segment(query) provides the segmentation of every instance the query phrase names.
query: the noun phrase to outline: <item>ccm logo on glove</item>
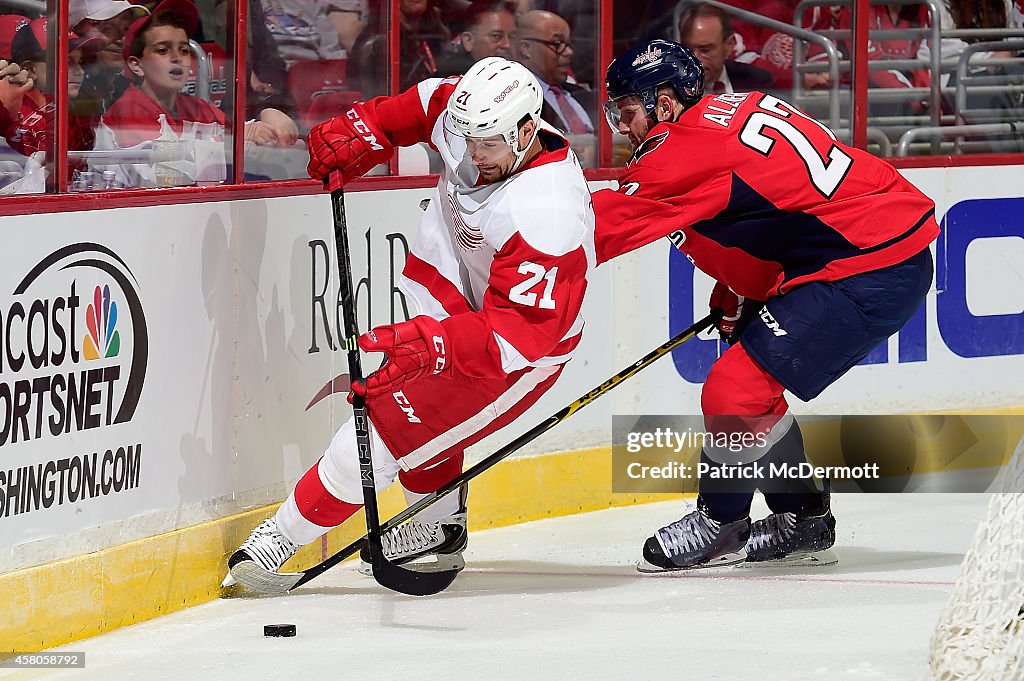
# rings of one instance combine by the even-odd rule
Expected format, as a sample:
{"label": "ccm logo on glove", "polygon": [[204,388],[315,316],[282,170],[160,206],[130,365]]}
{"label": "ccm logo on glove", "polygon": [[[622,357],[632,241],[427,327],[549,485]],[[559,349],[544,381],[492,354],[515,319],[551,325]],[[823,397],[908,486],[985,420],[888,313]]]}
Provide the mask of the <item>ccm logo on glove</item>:
{"label": "ccm logo on glove", "polygon": [[438,334],[433,337],[434,348],[437,355],[433,372],[435,375],[443,373],[446,367],[447,361],[445,350],[444,338]]}
{"label": "ccm logo on glove", "polygon": [[365,384],[357,383],[352,384],[352,391],[363,395],[393,394],[405,384],[420,380],[430,375],[438,375],[448,378],[453,373],[449,361],[450,343],[447,334],[440,322],[428,316],[421,315],[405,322],[377,327],[359,338],[359,346],[366,352],[385,352],[386,359],[379,369],[366,377]]}
{"label": "ccm logo on glove", "polygon": [[358,103],[345,113],[314,126],[308,134],[310,160],[307,171],[312,178],[322,180],[335,171],[341,171],[343,183],[363,175],[375,165],[390,159],[393,147],[371,112]]}
{"label": "ccm logo on glove", "polygon": [[355,109],[351,109],[345,114],[352,122],[352,129],[356,132],[369,144],[372,150],[379,151],[383,151],[384,147],[378,142],[377,138],[366,123],[359,115]]}

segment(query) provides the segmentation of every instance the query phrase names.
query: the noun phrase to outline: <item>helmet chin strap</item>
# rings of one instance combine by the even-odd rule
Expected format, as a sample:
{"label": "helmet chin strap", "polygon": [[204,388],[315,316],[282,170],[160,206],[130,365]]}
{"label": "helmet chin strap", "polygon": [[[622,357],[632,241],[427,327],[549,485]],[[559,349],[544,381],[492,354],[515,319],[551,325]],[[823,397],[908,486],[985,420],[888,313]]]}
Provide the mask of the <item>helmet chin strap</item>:
{"label": "helmet chin strap", "polygon": [[511,174],[517,171],[522,163],[528,150],[530,149],[539,131],[539,125],[535,124],[533,134],[530,139],[529,143],[526,144],[523,150],[517,150],[516,146],[510,145],[516,158],[514,163],[509,172]]}

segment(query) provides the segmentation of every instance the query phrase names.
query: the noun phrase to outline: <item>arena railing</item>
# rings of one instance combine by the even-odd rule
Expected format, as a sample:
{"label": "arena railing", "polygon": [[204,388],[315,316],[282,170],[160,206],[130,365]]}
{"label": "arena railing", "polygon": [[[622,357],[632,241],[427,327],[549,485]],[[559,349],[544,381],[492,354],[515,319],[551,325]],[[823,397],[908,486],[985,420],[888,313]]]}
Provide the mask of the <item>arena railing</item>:
{"label": "arena railing", "polygon": [[196,40],[189,40],[189,46],[196,60],[195,70],[196,86],[196,96],[207,101],[211,100],[211,85],[213,68],[212,65],[212,59]]}
{"label": "arena railing", "polygon": [[[939,145],[939,153],[948,154],[961,153],[975,149],[982,152],[996,151],[1003,153],[1024,152],[1024,120],[1006,123],[959,125],[935,127],[919,127],[908,130],[901,136],[897,148],[897,156],[910,156],[911,144],[922,138],[929,140],[933,143],[951,137],[957,139]],[[1009,135],[1014,139],[1004,140],[985,139],[981,140],[966,140],[965,137],[980,135],[988,137]]]}
{"label": "arena railing", "polygon": [[[990,94],[1005,95],[1019,94],[1024,101],[1024,56],[1005,58],[986,58],[981,64],[988,67],[1005,66],[1022,67],[1016,84],[1006,75],[971,74],[969,70],[971,57],[978,53],[1000,51],[1019,52],[1024,51],[1024,37],[1022,38],[969,44],[964,48],[956,67],[955,109],[957,124],[963,125],[968,123],[968,112],[972,121],[985,122],[977,119],[993,115],[993,111],[985,109],[971,109],[968,105],[968,94]],[[1007,111],[1016,112],[1016,119],[1024,119],[1024,106],[999,109],[996,116],[1005,115]],[[1019,35],[1024,36],[1022,30]]]}

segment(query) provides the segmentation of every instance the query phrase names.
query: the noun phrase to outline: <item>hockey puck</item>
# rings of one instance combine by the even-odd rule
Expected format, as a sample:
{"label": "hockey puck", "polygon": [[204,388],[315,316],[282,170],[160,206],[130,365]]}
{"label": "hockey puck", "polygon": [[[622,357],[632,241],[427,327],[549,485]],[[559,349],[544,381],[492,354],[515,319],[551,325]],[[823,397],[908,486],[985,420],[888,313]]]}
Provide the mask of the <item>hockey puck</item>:
{"label": "hockey puck", "polygon": [[269,624],[264,626],[264,637],[292,637],[296,636],[296,625],[292,624]]}

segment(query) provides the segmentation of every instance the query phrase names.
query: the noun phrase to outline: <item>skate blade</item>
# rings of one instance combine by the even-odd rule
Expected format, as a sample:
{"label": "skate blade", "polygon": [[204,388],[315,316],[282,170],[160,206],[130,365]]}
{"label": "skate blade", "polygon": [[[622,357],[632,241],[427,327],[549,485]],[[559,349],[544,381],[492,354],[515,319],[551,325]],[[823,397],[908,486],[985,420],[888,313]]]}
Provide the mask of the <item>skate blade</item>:
{"label": "skate blade", "polygon": [[746,558],[745,549],[738,552],[724,554],[706,563],[682,567],[666,568],[655,565],[642,558],[636,562],[636,569],[639,573],[647,575],[676,573],[730,567],[743,564]]}
{"label": "skate blade", "polygon": [[[435,554],[437,560],[429,560],[428,556],[420,559],[399,564],[405,567],[424,573],[441,572],[454,570],[461,571],[465,566],[465,561],[461,554]],[[370,564],[360,560],[359,566],[356,571],[365,576],[372,576],[373,572]]]}
{"label": "skate blade", "polygon": [[778,559],[762,561],[748,561],[742,564],[744,568],[775,567],[824,567],[834,565],[839,562],[839,556],[833,548],[809,553],[794,554]]}
{"label": "skate blade", "polygon": [[229,571],[224,578],[220,586],[222,588],[228,588],[237,584],[238,583],[230,571]]}

